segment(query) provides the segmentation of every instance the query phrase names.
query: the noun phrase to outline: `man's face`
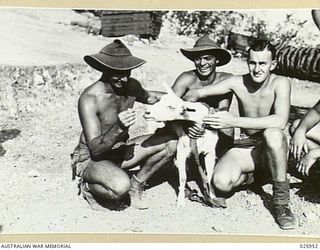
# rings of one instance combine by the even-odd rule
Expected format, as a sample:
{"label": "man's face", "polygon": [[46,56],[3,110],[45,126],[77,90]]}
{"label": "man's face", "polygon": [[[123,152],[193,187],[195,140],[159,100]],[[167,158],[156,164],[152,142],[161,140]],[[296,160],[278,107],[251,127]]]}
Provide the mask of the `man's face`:
{"label": "man's face", "polygon": [[109,73],[108,71],[109,81],[109,82],[111,85],[112,86],[119,89],[124,87],[128,82],[131,72],[130,70],[126,71],[112,70],[111,69]]}
{"label": "man's face", "polygon": [[216,57],[213,55],[202,55],[194,59],[194,63],[197,71],[201,76],[208,76],[213,72],[215,71],[216,65]]}
{"label": "man's face", "polygon": [[276,64],[277,64],[275,60],[272,60],[272,55],[271,51],[266,50],[262,51],[256,51],[250,50],[248,62],[249,71],[253,81],[257,83],[262,83],[270,76],[271,72],[276,66]]}

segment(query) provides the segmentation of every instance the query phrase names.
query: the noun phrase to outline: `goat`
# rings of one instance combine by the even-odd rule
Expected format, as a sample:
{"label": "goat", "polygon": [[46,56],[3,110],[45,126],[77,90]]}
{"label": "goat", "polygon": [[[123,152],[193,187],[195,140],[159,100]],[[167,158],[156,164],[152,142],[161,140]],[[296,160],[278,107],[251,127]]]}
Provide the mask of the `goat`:
{"label": "goat", "polygon": [[[184,131],[181,125],[175,123],[173,127],[178,137],[177,151],[175,160],[175,164],[178,170],[179,178],[179,185],[177,203],[179,207],[185,207],[185,195],[184,193],[187,179],[186,172],[186,159],[192,154],[194,154],[202,181],[204,192],[204,199],[206,204],[215,207],[226,207],[224,199],[218,198],[215,195],[211,182],[216,159],[216,154],[215,150],[218,139],[218,134],[216,130],[205,130],[204,136],[195,140],[190,138]],[[184,101],[176,95],[170,87],[164,84],[167,94],[163,96],[158,102],[150,106],[145,112],[144,117],[148,122],[156,124],[156,127],[163,127],[165,121],[186,120],[195,122],[199,124],[203,124],[202,120],[204,116],[208,115],[210,111],[210,108],[203,104]],[[200,163],[199,156],[201,153],[204,157],[204,162]]]}

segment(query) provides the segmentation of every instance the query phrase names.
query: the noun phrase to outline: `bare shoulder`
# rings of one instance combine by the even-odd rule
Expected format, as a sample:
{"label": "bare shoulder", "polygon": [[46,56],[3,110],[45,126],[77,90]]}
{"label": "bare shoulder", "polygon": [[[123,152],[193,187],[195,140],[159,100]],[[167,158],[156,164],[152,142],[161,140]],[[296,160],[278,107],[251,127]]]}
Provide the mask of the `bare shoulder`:
{"label": "bare shoulder", "polygon": [[233,74],[225,72],[217,72],[216,75],[216,81],[220,81],[224,80],[233,76]]}
{"label": "bare shoulder", "polygon": [[98,81],[84,89],[84,90],[81,94],[78,101],[78,108],[82,110],[92,109],[93,108],[97,106],[102,96],[104,100],[110,99],[107,97],[111,97],[112,93],[108,93],[108,92],[109,91],[104,88],[104,84],[102,82]]}
{"label": "bare shoulder", "polygon": [[273,74],[271,74],[272,80],[275,84],[282,84],[280,83],[286,84],[290,84],[290,82],[288,78],[284,76]]}
{"label": "bare shoulder", "polygon": [[138,88],[142,88],[142,86],[140,81],[134,78],[130,77],[127,85],[128,87],[128,89],[129,91],[134,93]]}
{"label": "bare shoulder", "polygon": [[187,87],[191,85],[196,81],[197,81],[197,77],[193,70],[189,70],[191,71],[186,71],[180,74],[176,80],[174,84],[174,86],[182,86]]}
{"label": "bare shoulder", "polygon": [[231,75],[230,73],[230,75],[221,81],[221,83],[222,83],[229,86],[229,88],[234,90],[235,89],[240,88],[244,86],[244,77],[241,75]]}
{"label": "bare shoulder", "polygon": [[288,78],[283,76],[272,74],[271,73],[272,84],[276,90],[286,90],[290,91],[291,87],[290,82]]}
{"label": "bare shoulder", "polygon": [[174,92],[177,96],[182,97],[189,88],[191,88],[191,86],[195,84],[199,81],[194,72],[194,71],[190,70],[192,71],[186,71],[180,74],[173,84],[172,88]]}
{"label": "bare shoulder", "polygon": [[138,79],[131,77],[128,79],[128,86],[131,86],[136,87],[137,85],[141,85],[140,81]]}

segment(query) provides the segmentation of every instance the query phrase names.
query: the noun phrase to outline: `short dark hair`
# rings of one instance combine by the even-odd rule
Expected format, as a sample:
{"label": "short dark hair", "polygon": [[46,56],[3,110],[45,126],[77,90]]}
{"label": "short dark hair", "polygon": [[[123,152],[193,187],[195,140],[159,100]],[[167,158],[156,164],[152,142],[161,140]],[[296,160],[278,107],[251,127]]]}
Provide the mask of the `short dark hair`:
{"label": "short dark hair", "polygon": [[251,50],[256,51],[262,51],[267,50],[271,52],[272,56],[272,60],[275,60],[276,58],[276,53],[275,46],[271,44],[268,40],[259,39],[255,39],[251,44],[248,52],[250,53]]}

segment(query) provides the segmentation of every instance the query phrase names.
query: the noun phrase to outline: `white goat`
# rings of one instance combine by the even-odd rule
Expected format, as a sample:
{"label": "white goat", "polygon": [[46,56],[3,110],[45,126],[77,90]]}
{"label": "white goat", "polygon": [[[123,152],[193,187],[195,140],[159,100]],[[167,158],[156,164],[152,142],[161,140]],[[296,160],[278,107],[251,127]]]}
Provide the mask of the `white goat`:
{"label": "white goat", "polygon": [[[211,182],[216,159],[216,154],[215,150],[218,139],[218,134],[216,130],[205,130],[204,136],[194,140],[189,137],[184,131],[181,125],[175,124],[174,128],[176,133],[179,138],[178,140],[175,164],[178,170],[179,176],[179,188],[178,192],[177,205],[182,208],[185,204],[185,189],[187,177],[186,174],[186,159],[193,153],[195,157],[203,183],[205,202],[211,206],[225,207],[224,200],[215,197],[214,191]],[[204,116],[208,115],[210,109],[203,104],[199,103],[187,102],[176,96],[171,88],[165,84],[164,84],[167,94],[162,97],[160,101],[148,107],[144,115],[145,120],[159,125],[156,127],[163,127],[165,121],[183,120],[187,120],[195,122],[199,124],[203,124],[202,120]],[[204,158],[204,166],[200,166],[202,165],[199,159],[199,154],[203,154]]]}

